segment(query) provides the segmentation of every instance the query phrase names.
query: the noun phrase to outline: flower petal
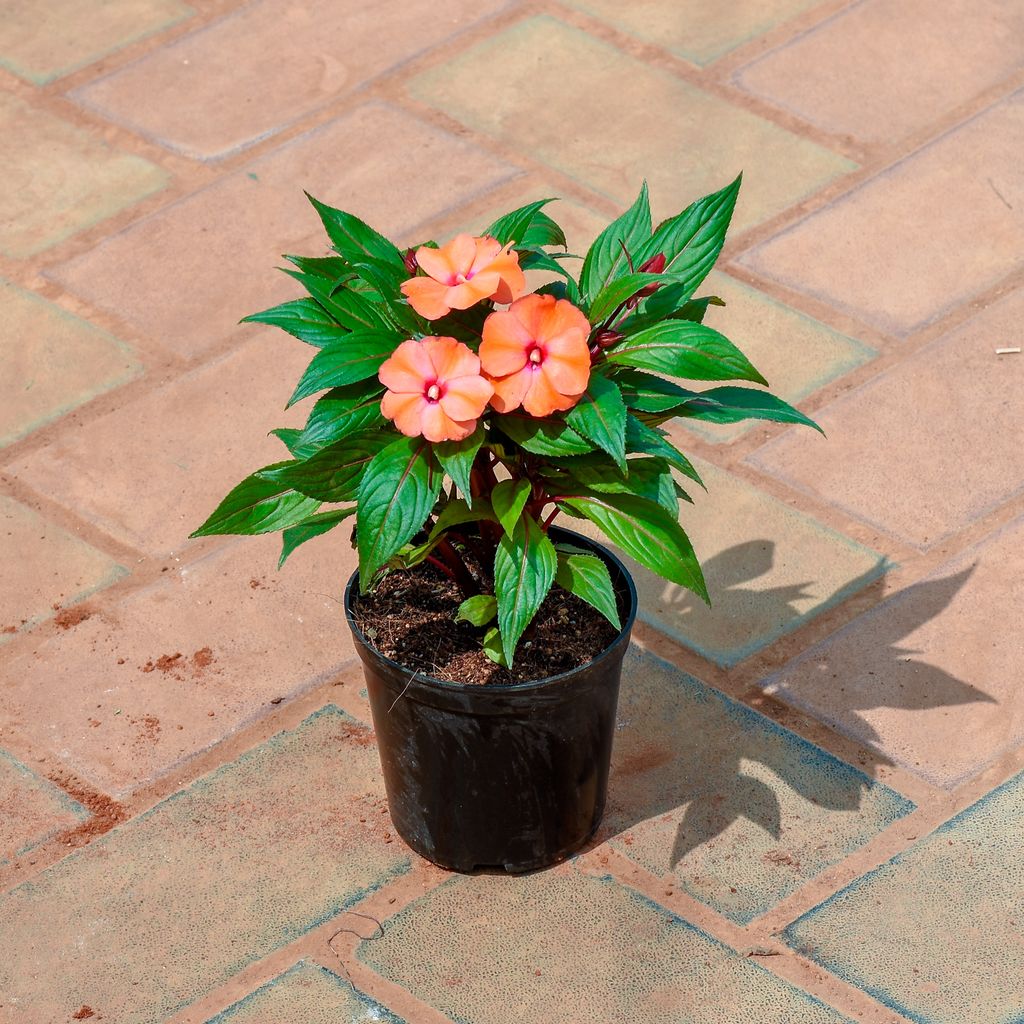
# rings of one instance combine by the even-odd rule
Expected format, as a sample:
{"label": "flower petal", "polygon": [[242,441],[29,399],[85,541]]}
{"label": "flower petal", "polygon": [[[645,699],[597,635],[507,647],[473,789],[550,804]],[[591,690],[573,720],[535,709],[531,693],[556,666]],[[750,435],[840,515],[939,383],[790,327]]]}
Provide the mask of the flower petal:
{"label": "flower petal", "polygon": [[491,399],[491,405],[500,413],[507,413],[512,411],[520,406],[531,385],[536,372],[532,366],[524,366],[521,370],[510,375],[493,380],[494,394]]}
{"label": "flower petal", "polygon": [[492,377],[502,377],[520,370],[527,364],[527,349],[535,340],[517,314],[511,310],[492,312],[484,322],[479,352],[481,364],[485,372]]}
{"label": "flower petal", "polygon": [[422,434],[427,440],[435,443],[448,440],[461,440],[470,434],[476,425],[476,420],[458,421],[449,416],[444,410],[439,402],[425,402],[426,407],[421,414]]}
{"label": "flower petal", "polygon": [[454,378],[471,375],[476,376],[480,374],[480,359],[468,346],[452,337],[439,336],[425,339],[420,343],[424,347],[433,369],[434,378],[442,383],[447,382]]}
{"label": "flower petal", "polygon": [[482,414],[494,391],[493,384],[478,375],[469,375],[447,380],[445,390],[439,402],[447,415],[456,420],[468,420],[477,418]]}
{"label": "flower petal", "polygon": [[567,395],[563,394],[553,386],[547,372],[547,362],[539,370],[533,373],[530,386],[523,400],[523,407],[531,416],[545,417],[554,412],[572,408],[579,401],[580,394]]}
{"label": "flower petal", "polygon": [[475,274],[487,268],[502,250],[502,244],[490,236],[483,236],[475,239],[476,251],[470,269]]}
{"label": "flower petal", "polygon": [[489,298],[499,286],[501,282],[497,274],[485,272],[477,275],[461,284],[449,288],[447,293],[446,302],[452,309],[467,309],[484,299]]}
{"label": "flower petal", "polygon": [[458,271],[452,262],[450,245],[437,249],[425,245],[416,250],[416,261],[420,268],[431,278],[447,287],[453,282]]}
{"label": "flower petal", "polygon": [[388,391],[383,397],[381,403],[382,414],[388,419],[393,420],[396,427],[399,431],[407,436],[414,437],[423,433],[422,422],[425,409],[432,405],[420,394],[398,394]]}
{"label": "flower petal", "polygon": [[581,351],[571,355],[561,355],[549,353],[545,359],[542,368],[551,384],[563,394],[579,396],[585,391],[590,378],[591,367],[590,354],[585,341],[580,343]]}
{"label": "flower petal", "polygon": [[446,315],[451,310],[445,298],[449,290],[447,286],[438,282],[431,277],[415,277],[401,283],[401,290],[417,313],[429,320],[436,320]]}
{"label": "flower petal", "polygon": [[408,340],[399,345],[388,359],[383,363],[378,372],[378,377],[382,384],[392,392],[422,395],[426,382],[434,380],[436,376],[428,349],[424,347],[424,343]]}

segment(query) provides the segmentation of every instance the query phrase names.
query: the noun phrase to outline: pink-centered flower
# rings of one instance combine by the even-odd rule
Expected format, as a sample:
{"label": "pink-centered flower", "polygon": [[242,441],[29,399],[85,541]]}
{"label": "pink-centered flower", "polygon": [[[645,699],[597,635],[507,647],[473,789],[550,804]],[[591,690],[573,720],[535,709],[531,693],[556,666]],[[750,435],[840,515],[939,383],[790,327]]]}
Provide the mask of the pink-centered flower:
{"label": "pink-centered flower", "polygon": [[432,337],[419,341],[408,340],[402,343],[382,365],[378,373],[379,380],[388,389],[381,401],[381,411],[403,434],[413,437],[421,435],[431,442],[463,439],[473,431],[493,392],[493,387],[480,373],[480,360],[466,345],[450,337]]}
{"label": "pink-centered flower", "polygon": [[509,412],[521,406],[532,416],[541,417],[573,407],[586,389],[589,380],[591,363],[588,341],[590,325],[585,315],[570,302],[547,295],[530,294],[514,302],[507,311],[494,311],[484,322],[479,353],[482,368],[495,386],[491,403],[498,412]]}
{"label": "pink-centered flower", "polygon": [[454,309],[467,309],[483,299],[492,299],[499,303],[510,303],[525,292],[525,279],[516,254],[511,249],[511,245],[503,247],[496,239],[486,236],[477,238],[467,234],[460,234],[440,248],[420,247],[415,254],[416,262],[427,276],[416,276],[402,283],[401,289],[415,310],[429,321],[439,319]]}

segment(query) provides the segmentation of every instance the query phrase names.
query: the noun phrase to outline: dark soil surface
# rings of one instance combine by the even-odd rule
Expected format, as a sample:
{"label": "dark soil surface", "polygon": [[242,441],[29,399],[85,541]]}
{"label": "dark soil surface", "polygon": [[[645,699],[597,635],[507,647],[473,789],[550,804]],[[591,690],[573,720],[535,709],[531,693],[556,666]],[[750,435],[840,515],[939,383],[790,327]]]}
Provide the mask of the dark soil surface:
{"label": "dark soil surface", "polygon": [[587,664],[614,642],[618,632],[598,611],[555,584],[518,645],[511,671],[491,661],[481,647],[485,630],[454,619],[463,597],[455,584],[431,565],[423,564],[410,571],[389,573],[373,593],[355,598],[353,612],[359,628],[378,652],[410,669],[445,681],[480,684],[513,684],[539,679]]}

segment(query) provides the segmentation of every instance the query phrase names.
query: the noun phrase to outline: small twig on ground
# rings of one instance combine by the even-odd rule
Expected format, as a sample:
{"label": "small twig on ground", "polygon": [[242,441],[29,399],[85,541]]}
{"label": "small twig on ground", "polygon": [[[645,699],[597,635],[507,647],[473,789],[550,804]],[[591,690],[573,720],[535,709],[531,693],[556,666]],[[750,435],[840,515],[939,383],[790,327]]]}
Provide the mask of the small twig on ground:
{"label": "small twig on ground", "polygon": [[994,353],[998,355],[1013,354],[1019,354],[1023,351],[1021,347],[1017,346],[1018,347],[1011,347],[997,348]]}

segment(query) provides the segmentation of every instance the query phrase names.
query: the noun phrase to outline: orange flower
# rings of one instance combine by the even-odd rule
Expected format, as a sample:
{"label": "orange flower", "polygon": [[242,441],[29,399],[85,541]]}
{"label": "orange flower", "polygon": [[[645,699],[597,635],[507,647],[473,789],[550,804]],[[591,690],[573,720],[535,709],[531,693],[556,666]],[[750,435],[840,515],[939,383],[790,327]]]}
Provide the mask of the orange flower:
{"label": "orange flower", "polygon": [[573,407],[587,387],[591,363],[588,341],[590,326],[586,316],[570,302],[547,295],[530,294],[513,303],[507,311],[494,311],[484,322],[479,353],[482,366],[495,387],[491,403],[498,412],[510,412],[521,405],[531,416],[542,417]]}
{"label": "orange flower", "polygon": [[490,298],[500,303],[510,303],[525,291],[525,280],[516,255],[510,245],[503,248],[497,240],[488,236],[477,238],[461,233],[440,249],[421,247],[416,252],[416,260],[427,276],[416,276],[402,283],[401,289],[415,310],[429,320],[436,320],[454,309],[465,309],[484,299]]}
{"label": "orange flower", "polygon": [[402,343],[380,368],[378,377],[388,390],[381,401],[381,411],[403,434],[413,437],[421,435],[431,442],[463,439],[475,430],[477,418],[482,414],[493,391],[492,385],[480,375],[480,359],[464,344],[451,337],[433,337],[418,341],[409,340]]}

